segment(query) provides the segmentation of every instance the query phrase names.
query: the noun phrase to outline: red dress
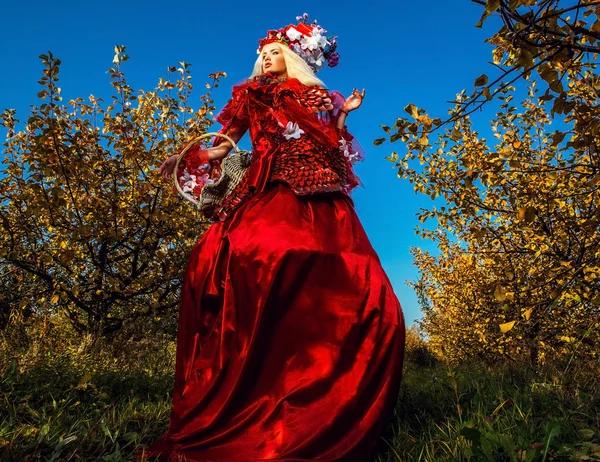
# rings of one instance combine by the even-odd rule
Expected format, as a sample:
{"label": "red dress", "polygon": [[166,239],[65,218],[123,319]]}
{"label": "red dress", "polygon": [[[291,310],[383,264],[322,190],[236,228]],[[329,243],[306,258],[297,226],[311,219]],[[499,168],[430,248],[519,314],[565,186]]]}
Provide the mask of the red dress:
{"label": "red dress", "polygon": [[301,461],[366,462],[395,407],[400,384],[404,345],[404,324],[401,306],[356,214],[348,192],[357,183],[348,157],[340,151],[340,136],[351,141],[348,132],[336,129],[334,111],[326,118],[308,110],[305,97],[312,90],[295,79],[276,81],[266,76],[235,87],[233,97],[216,119],[224,124],[223,131],[249,129],[253,147],[251,167],[241,183],[192,250],[182,285],[173,405],[167,433],[147,450],[145,455],[158,456],[160,460],[210,462]]}

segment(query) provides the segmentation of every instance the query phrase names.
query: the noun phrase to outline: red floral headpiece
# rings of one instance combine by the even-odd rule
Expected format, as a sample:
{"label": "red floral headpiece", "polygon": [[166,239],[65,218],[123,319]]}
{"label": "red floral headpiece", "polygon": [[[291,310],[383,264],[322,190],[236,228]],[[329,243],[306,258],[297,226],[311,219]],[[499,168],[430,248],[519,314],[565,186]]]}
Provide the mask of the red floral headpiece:
{"label": "red floral headpiece", "polygon": [[326,30],[317,24],[316,20],[311,24],[307,24],[308,14],[304,13],[304,15],[296,18],[300,22],[295,25],[291,24],[284,28],[277,30],[269,30],[267,36],[259,41],[259,48],[257,51],[258,54],[266,44],[276,42],[281,43],[287,46],[304,60],[316,72],[322,68],[326,62],[330,67],[334,67],[338,64],[340,56],[336,51],[337,47],[337,36],[325,36]]}

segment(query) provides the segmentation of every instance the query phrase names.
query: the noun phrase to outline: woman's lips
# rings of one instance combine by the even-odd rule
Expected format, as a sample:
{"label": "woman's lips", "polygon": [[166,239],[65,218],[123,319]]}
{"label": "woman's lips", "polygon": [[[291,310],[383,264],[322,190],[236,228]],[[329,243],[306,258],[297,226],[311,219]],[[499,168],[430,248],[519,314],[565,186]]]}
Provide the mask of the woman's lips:
{"label": "woman's lips", "polygon": [[272,65],[270,63],[266,63],[265,66],[265,68],[269,67]]}

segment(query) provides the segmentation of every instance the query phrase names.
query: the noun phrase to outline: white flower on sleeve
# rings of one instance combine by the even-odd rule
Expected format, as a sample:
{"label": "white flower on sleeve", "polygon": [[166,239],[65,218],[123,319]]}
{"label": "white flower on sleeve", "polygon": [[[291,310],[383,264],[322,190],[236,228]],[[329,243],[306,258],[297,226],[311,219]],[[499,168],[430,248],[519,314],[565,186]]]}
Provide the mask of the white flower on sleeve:
{"label": "white flower on sleeve", "polygon": [[359,161],[359,156],[358,152],[351,153],[350,151],[350,147],[344,138],[343,138],[339,141],[340,145],[340,150],[347,159],[353,164]]}
{"label": "white flower on sleeve", "polygon": [[297,139],[299,139],[301,135],[305,133],[297,124],[290,121],[289,121],[285,127],[283,132],[283,136],[288,140],[292,138]]}
{"label": "white flower on sleeve", "polygon": [[290,27],[286,32],[286,34],[290,40],[290,41],[294,41],[299,40],[302,38],[303,34],[293,27]]}
{"label": "white flower on sleeve", "polygon": [[359,160],[359,153],[357,152],[354,153],[349,155],[349,159],[352,164],[357,163]]}

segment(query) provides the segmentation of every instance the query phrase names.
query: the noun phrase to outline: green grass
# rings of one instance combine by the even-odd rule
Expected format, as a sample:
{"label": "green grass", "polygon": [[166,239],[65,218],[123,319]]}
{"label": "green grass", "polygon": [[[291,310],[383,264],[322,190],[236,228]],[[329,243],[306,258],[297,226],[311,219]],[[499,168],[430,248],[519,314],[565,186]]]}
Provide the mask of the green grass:
{"label": "green grass", "polygon": [[38,366],[19,375],[13,367],[9,369],[1,380],[0,427],[0,460],[87,461],[95,460],[110,461],[131,460],[131,455],[135,447],[158,437],[165,430],[170,410],[171,374],[156,375],[140,372],[117,373],[112,371],[99,372],[91,376],[87,372],[84,376],[69,364],[47,366]]}
{"label": "green grass", "polygon": [[598,368],[592,370],[582,367],[576,376],[548,370],[537,373],[522,365],[517,365],[488,368],[466,365],[451,368],[441,365],[431,368],[420,368],[409,365],[405,373],[403,388],[396,411],[396,417],[384,435],[389,450],[381,449],[373,460],[377,462],[400,461],[460,461],[464,460],[491,461],[600,460],[600,388],[598,384]]}
{"label": "green grass", "polygon": [[[395,417],[381,437],[371,462],[411,461],[507,461],[600,460],[600,393],[598,368],[580,367],[576,370],[534,372],[524,366],[485,368],[474,365],[418,367],[409,363],[406,369]],[[168,422],[172,384],[172,362],[162,359],[150,370],[135,365],[149,363],[141,357],[127,366],[109,361],[110,355],[101,360],[88,356],[83,359],[64,354],[55,356],[48,354],[41,360],[18,369],[16,362],[5,367],[0,378],[0,461],[129,461],[134,450],[152,442],[162,434]]]}

